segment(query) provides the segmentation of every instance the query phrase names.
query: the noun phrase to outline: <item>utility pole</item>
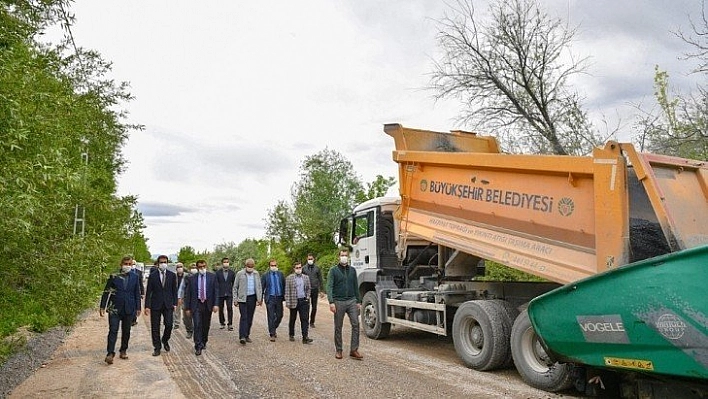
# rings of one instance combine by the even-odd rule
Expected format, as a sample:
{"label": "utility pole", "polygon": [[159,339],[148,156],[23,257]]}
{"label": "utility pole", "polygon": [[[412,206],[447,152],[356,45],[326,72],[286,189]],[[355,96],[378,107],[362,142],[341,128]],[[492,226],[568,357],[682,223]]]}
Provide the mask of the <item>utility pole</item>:
{"label": "utility pole", "polygon": [[[84,237],[85,229],[85,206],[78,204],[75,207],[73,233],[75,235],[79,234]],[[81,153],[81,159],[85,166],[87,166],[89,157],[88,154],[88,146],[87,148],[88,141],[85,137],[81,139],[83,150]],[[85,178],[85,170],[84,175],[82,179],[83,181]]]}

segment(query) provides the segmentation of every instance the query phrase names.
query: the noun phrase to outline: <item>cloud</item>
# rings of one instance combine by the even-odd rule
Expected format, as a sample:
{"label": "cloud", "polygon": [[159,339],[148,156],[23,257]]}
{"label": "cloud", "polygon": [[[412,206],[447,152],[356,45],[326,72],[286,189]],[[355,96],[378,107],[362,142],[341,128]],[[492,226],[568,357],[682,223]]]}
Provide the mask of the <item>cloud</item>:
{"label": "cloud", "polygon": [[197,208],[184,207],[168,203],[150,202],[138,202],[138,209],[144,217],[155,217],[159,218],[179,216],[185,213],[198,212]]}

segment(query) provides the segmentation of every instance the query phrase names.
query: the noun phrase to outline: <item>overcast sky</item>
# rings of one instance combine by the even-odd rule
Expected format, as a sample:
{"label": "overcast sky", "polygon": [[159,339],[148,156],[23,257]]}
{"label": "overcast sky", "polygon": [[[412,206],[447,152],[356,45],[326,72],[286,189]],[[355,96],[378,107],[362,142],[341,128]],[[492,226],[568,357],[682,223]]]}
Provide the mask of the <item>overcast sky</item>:
{"label": "overcast sky", "polygon": [[[463,127],[454,123],[461,106],[453,101],[435,103],[426,89],[433,60],[439,57],[435,39],[436,22],[447,8],[442,1],[423,0],[353,1],[312,0],[252,1],[101,1],[77,0],[71,8],[77,19],[73,32],[77,45],[99,51],[105,59],[113,62],[113,79],[128,82],[136,99],[126,106],[130,114],[127,122],[145,125],[145,131],[133,132],[123,154],[130,164],[119,180],[119,195],[136,195],[147,226],[145,232],[152,255],[177,253],[181,246],[189,245],[200,251],[213,249],[215,244],[263,237],[267,212],[279,199],[288,199],[302,159],[327,147],[346,155],[364,181],[370,181],[378,174],[397,176],[396,164],[391,160],[392,140],[382,132],[382,124],[395,122],[411,127],[445,131]],[[651,101],[654,65],[669,71],[672,83],[689,91],[700,79],[688,73],[694,65],[676,60],[688,48],[670,33],[700,16],[700,0],[551,0],[542,2],[549,12],[579,27],[573,50],[578,56],[591,56],[589,74],[575,80],[577,92],[586,97],[586,105],[595,118],[623,116],[622,141],[629,140],[632,104]],[[486,8],[487,1],[474,1],[481,14]]]}

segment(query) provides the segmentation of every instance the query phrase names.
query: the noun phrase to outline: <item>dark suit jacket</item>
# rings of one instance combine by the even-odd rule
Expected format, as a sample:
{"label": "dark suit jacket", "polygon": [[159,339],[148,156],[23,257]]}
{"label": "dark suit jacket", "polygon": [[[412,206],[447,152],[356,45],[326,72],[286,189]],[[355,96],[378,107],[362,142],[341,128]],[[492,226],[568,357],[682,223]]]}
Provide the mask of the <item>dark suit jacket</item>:
{"label": "dark suit jacket", "polygon": [[145,308],[148,308],[152,310],[159,310],[163,308],[172,308],[177,305],[177,277],[175,273],[169,270],[165,270],[165,283],[163,288],[161,281],[159,269],[155,272],[151,272],[147,280],[147,286],[145,300]]}
{"label": "dark suit jacket", "polygon": [[[261,284],[263,291],[263,297],[265,302],[267,303],[270,296],[271,287],[272,283],[271,277],[272,271],[268,270],[261,278]],[[285,277],[283,273],[279,270],[274,273],[277,273],[279,278],[280,292],[281,296],[285,296]]]}
{"label": "dark suit jacket", "polygon": [[108,306],[109,311],[116,311],[119,316],[125,316],[132,315],[141,310],[141,302],[138,277],[133,273],[115,274],[109,277],[102,296],[100,306],[102,310]]}
{"label": "dark suit jacket", "polygon": [[233,294],[233,287],[235,279],[235,272],[229,268],[228,272],[221,269],[215,273],[216,279],[216,283],[218,286],[218,297],[231,297]]}
{"label": "dark suit jacket", "polygon": [[[185,284],[184,302],[183,303],[184,309],[192,311],[196,310],[199,299],[199,284],[200,274],[198,273],[187,277],[188,280]],[[213,273],[207,272],[204,277],[206,278],[205,291],[207,307],[211,310],[216,305],[216,301],[219,293],[218,290],[218,286],[216,283],[216,275]]]}
{"label": "dark suit jacket", "polygon": [[143,282],[143,272],[140,270],[136,269],[132,269],[131,272],[137,275],[139,280],[139,285],[141,297],[143,295],[145,295],[145,288]]}

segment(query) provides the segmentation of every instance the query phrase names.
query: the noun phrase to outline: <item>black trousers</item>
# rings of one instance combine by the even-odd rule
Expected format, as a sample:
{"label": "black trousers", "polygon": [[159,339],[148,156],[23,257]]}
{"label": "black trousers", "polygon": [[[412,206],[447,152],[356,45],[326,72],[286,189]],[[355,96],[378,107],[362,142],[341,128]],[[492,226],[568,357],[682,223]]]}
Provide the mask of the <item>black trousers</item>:
{"label": "black trousers", "polygon": [[208,341],[208,337],[210,329],[212,314],[212,309],[209,308],[206,302],[203,303],[198,301],[196,308],[192,311],[193,329],[193,338],[195,346],[195,350],[204,349]]}
{"label": "black trousers", "polygon": [[[233,296],[227,296],[218,298],[219,316],[219,321],[222,326],[226,324],[226,320],[224,312],[224,307],[226,307],[226,314],[228,318],[228,325],[231,326],[233,325]],[[223,305],[226,304],[226,306]]]}
{"label": "black trousers", "polygon": [[283,296],[276,296],[270,295],[266,304],[268,324],[269,335],[272,336],[276,334],[276,331],[280,324],[282,320],[283,316]]}
{"label": "black trousers", "polygon": [[238,302],[240,315],[239,328],[239,339],[246,338],[250,336],[251,326],[252,328],[253,319],[257,302],[257,296],[254,294],[246,297],[246,302]]}
{"label": "black trousers", "polygon": [[317,311],[318,298],[319,294],[319,289],[317,288],[311,288],[310,302],[311,308],[309,322],[310,320],[310,324],[314,325]]}
{"label": "black trousers", "polygon": [[[162,349],[162,343],[168,342],[171,337],[171,333],[173,328],[173,317],[174,309],[171,307],[168,308],[164,307],[158,310],[152,309],[150,311],[151,329],[152,341],[154,349],[158,350]],[[164,324],[164,331],[162,337],[160,337],[160,324],[161,318]]]}
{"label": "black trousers", "polygon": [[295,322],[298,314],[300,318],[301,329],[303,339],[308,337],[309,319],[309,298],[298,298],[298,300],[296,308],[290,308],[289,319],[289,336],[293,337],[295,334]]}
{"label": "black trousers", "polygon": [[121,328],[121,343],[119,351],[125,351],[127,350],[130,337],[132,321],[135,315],[121,315],[108,313],[109,329],[107,340],[107,354],[115,354],[115,348],[119,327],[119,323]]}

